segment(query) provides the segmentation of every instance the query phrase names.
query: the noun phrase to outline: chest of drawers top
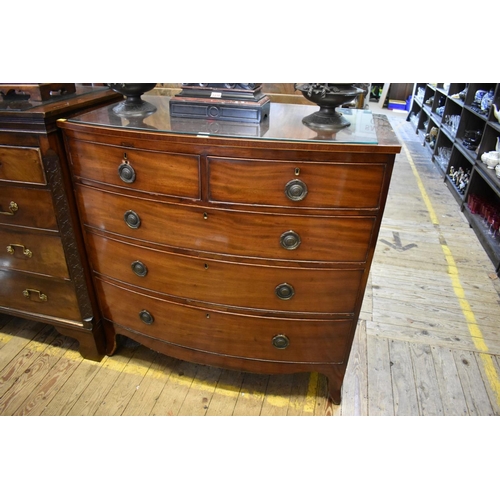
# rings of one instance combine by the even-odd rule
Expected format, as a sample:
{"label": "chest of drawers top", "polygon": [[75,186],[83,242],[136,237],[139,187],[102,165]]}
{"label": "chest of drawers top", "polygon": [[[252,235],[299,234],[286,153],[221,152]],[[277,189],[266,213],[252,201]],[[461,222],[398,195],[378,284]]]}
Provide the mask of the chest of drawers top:
{"label": "chest of drawers top", "polygon": [[401,148],[385,116],[374,115],[367,110],[342,110],[351,122],[350,126],[335,133],[317,133],[302,123],[302,119],[317,108],[303,105],[272,104],[269,119],[259,124],[235,124],[193,119],[170,118],[167,97],[146,96],[147,100],[157,108],[156,112],[142,119],[130,120],[115,115],[112,104],[58,123],[65,133],[67,150],[75,179],[80,182],[141,197],[153,196],[155,200],[172,201],[179,200],[240,207],[292,208],[302,210],[355,210],[378,211],[387,178],[385,168]]}
{"label": "chest of drawers top", "polygon": [[[154,141],[149,144],[151,150],[160,150],[164,148],[157,142],[160,136],[170,135],[172,143],[176,143],[178,152],[185,151],[192,151],[192,147],[183,148],[183,144],[196,144],[202,147],[201,151],[206,151],[206,147],[221,145],[228,147],[232,146],[243,152],[245,148],[259,148],[294,152],[299,157],[305,151],[330,152],[334,151],[355,153],[372,151],[394,154],[400,152],[400,145],[385,115],[377,115],[368,110],[342,109],[342,115],[350,121],[351,125],[337,131],[325,131],[313,130],[302,123],[302,119],[317,110],[315,106],[272,103],[268,118],[258,124],[247,124],[198,119],[181,119],[169,116],[169,97],[144,95],[143,98],[155,106],[156,111],[148,116],[132,118],[122,118],[113,112],[113,105],[104,106],[78,115],[58,123],[63,129],[94,133],[98,128],[100,137],[107,142],[113,142],[112,138],[120,130],[122,139],[115,145],[138,147],[136,142],[139,138],[146,147],[149,140]],[[129,137],[129,143],[125,141],[124,137]],[[172,151],[170,146],[165,150]]]}
{"label": "chest of drawers top", "polygon": [[56,121],[61,118],[70,116],[74,114],[108,102],[119,100],[120,96],[106,87],[97,87],[77,85],[75,92],[56,95],[47,100],[41,101],[30,100],[28,95],[24,96],[18,95],[14,98],[3,97],[0,101],[0,135],[5,132],[12,134],[22,134],[31,133],[46,134],[57,129]]}

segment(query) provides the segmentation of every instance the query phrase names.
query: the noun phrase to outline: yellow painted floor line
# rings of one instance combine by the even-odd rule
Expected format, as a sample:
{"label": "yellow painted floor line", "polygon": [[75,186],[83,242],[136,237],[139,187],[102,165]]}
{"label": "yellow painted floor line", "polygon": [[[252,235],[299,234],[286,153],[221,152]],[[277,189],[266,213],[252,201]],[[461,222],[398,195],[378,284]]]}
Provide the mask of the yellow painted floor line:
{"label": "yellow painted floor line", "polygon": [[481,330],[476,320],[471,307],[465,296],[465,292],[460,282],[459,271],[452,253],[446,242],[444,237],[441,232],[439,221],[412,157],[407,147],[403,141],[403,149],[407,157],[432,223],[438,232],[440,244],[446,260],[449,274],[454,292],[457,298],[471,337],[476,348],[480,353],[480,358],[483,363],[486,375],[489,383],[496,397],[497,406],[500,406],[500,379],[492,359],[488,354],[488,348],[486,344]]}
{"label": "yellow painted floor line", "polygon": [[307,394],[305,399],[304,408],[305,413],[313,413],[315,408],[316,395],[318,380],[318,373],[312,372],[310,375],[308,385]]}

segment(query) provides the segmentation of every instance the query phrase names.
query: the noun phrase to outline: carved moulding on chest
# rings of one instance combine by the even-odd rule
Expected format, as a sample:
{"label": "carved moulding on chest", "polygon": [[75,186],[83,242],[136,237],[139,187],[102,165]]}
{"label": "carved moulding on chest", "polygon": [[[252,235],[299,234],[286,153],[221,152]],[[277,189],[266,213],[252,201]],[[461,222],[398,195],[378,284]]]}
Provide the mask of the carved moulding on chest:
{"label": "carved moulding on chest", "polygon": [[66,191],[63,184],[60,161],[58,156],[53,150],[49,150],[43,158],[43,161],[48,181],[51,186],[53,199],[56,211],[57,221],[62,242],[65,249],[67,263],[70,276],[73,281],[84,326],[92,330],[94,317],[81,261],[77,242],[75,238],[75,231],[69,211]]}

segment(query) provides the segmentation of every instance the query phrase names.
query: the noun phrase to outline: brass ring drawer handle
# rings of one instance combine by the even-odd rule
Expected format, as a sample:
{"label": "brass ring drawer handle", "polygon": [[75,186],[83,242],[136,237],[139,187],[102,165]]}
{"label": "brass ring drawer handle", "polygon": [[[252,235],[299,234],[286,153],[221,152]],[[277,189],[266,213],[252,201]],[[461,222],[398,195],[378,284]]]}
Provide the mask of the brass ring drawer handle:
{"label": "brass ring drawer handle", "polygon": [[299,235],[294,231],[290,230],[283,233],[280,238],[280,244],[284,249],[289,250],[294,250],[299,247],[301,243],[301,239]]}
{"label": "brass ring drawer handle", "polygon": [[307,186],[302,180],[298,179],[294,179],[290,181],[285,185],[285,195],[292,201],[300,201],[304,199],[307,195],[308,191]]}
{"label": "brass ring drawer handle", "polygon": [[13,201],[11,201],[9,205],[9,211],[5,212],[0,209],[0,215],[4,215],[11,216],[15,215],[19,208],[17,204]]}
{"label": "brass ring drawer handle", "polygon": [[147,266],[140,261],[136,261],[132,262],[131,267],[133,271],[136,275],[140,277],[144,277],[148,274],[148,270]]}
{"label": "brass ring drawer handle", "polygon": [[280,349],[285,349],[289,346],[290,342],[287,336],[283,334],[279,334],[275,336],[274,336],[272,340],[272,343],[275,348]]}
{"label": "brass ring drawer handle", "polygon": [[295,295],[295,291],[293,286],[289,284],[285,283],[284,283],[277,285],[275,289],[275,293],[278,298],[282,300],[289,300]]}
{"label": "brass ring drawer handle", "polygon": [[142,310],[139,314],[139,318],[140,318],[142,322],[148,325],[152,324],[154,322],[154,318],[150,312],[146,310]]}
{"label": "brass ring drawer handle", "polygon": [[31,299],[32,294],[37,294],[40,301],[46,302],[48,299],[47,295],[38,290],[34,289],[26,289],[24,290],[23,291],[23,296],[28,299]]}
{"label": "brass ring drawer handle", "polygon": [[125,163],[120,164],[118,168],[118,174],[121,180],[126,183],[134,183],[136,179],[136,173],[134,169],[128,162],[123,162]]}
{"label": "brass ring drawer handle", "polygon": [[7,252],[12,255],[15,253],[15,249],[17,248],[21,248],[23,252],[23,253],[26,257],[31,258],[33,254],[32,255],[32,251],[21,244],[12,244],[14,243],[7,245]]}
{"label": "brass ring drawer handle", "polygon": [[126,223],[130,228],[135,229],[139,228],[141,224],[141,220],[139,216],[136,212],[130,210],[124,213],[124,219]]}

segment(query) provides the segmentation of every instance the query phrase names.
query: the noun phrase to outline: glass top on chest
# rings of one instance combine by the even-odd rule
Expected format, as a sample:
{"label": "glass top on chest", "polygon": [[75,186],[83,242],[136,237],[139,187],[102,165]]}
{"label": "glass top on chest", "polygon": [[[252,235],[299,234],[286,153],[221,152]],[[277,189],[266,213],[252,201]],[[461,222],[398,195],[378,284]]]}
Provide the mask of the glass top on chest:
{"label": "glass top on chest", "polygon": [[273,141],[345,143],[350,144],[378,144],[376,128],[371,110],[344,108],[338,108],[337,112],[349,121],[349,125],[339,130],[321,129],[303,123],[303,119],[319,110],[318,106],[294,104],[270,103],[268,115],[258,123],[246,121],[197,118],[183,118],[171,116],[170,109],[170,98],[163,96],[143,95],[142,99],[151,105],[147,113],[125,117],[116,112],[116,103],[70,118],[67,121],[98,126],[136,130],[179,134],[266,140]]}

